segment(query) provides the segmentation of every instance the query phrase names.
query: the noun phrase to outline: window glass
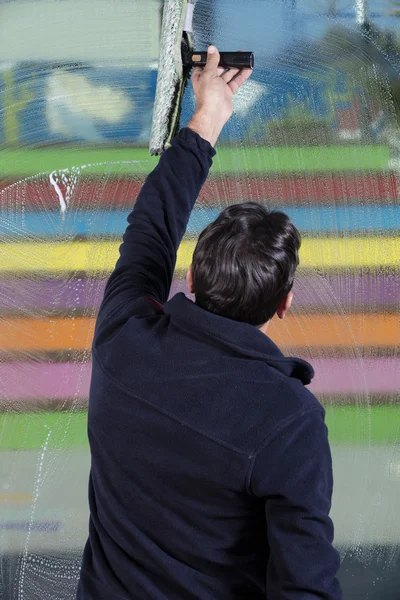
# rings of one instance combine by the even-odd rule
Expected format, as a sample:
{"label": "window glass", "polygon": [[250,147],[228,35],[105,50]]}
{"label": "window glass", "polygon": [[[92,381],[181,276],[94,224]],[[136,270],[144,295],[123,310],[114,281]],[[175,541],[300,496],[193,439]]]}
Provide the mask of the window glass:
{"label": "window glass", "polygon": [[[398,499],[400,495],[399,402],[399,229],[398,174],[400,167],[399,103],[399,10],[396,2],[333,0],[198,0],[195,12],[195,41],[201,51],[212,41],[222,50],[253,50],[257,56],[254,76],[235,98],[235,114],[222,135],[211,176],[200,195],[183,242],[171,294],[186,290],[184,278],[198,234],[228,204],[251,200],[286,211],[304,235],[292,313],[284,323],[272,323],[271,336],[287,355],[297,355],[312,363],[317,374],[310,388],[325,405],[333,456],[335,485],[332,512],[342,563],[340,576],[346,598],[396,599],[400,583]],[[162,2],[133,0],[4,0],[0,2],[0,590],[6,600],[73,599],[88,525],[87,489],[89,454],[86,432],[87,406],[91,370],[90,351],[95,319],[106,280],[115,263],[126,219],[143,181],[158,161],[149,157],[148,147],[157,74]],[[182,123],[187,123],[195,102],[189,85],[184,101]]]}

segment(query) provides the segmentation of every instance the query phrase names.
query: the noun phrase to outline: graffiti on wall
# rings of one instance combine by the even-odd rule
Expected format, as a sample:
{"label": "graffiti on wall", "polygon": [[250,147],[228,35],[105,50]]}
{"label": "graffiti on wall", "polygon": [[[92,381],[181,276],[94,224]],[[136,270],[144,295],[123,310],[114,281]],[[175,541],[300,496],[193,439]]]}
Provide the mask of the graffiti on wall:
{"label": "graffiti on wall", "polygon": [[[7,146],[20,144],[33,145],[82,142],[91,144],[112,143],[146,145],[150,135],[152,106],[156,85],[157,69],[142,70],[123,68],[116,69],[78,66],[45,66],[38,64],[18,66],[0,71],[0,144]],[[257,80],[257,73],[252,83],[252,93],[237,99],[238,105],[236,127],[225,132],[225,137],[240,139],[244,136],[249,141],[274,142],[274,124],[278,125],[281,133],[284,126],[294,121],[298,127],[313,121],[338,132],[359,130],[360,110],[356,85],[342,73],[335,70],[327,71],[324,77],[296,72],[289,73],[271,68],[262,73],[262,81]],[[183,122],[187,122],[194,103],[190,98],[184,103]],[[263,105],[263,112],[254,110],[255,104]]]}

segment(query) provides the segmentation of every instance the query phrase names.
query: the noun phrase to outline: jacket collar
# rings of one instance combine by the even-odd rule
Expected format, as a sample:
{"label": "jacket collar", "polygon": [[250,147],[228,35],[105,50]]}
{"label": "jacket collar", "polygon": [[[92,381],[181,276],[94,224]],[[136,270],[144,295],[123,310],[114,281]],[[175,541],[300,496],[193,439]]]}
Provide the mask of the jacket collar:
{"label": "jacket collar", "polygon": [[300,358],[285,357],[274,342],[257,328],[251,325],[216,315],[203,309],[194,303],[182,293],[178,293],[168,302],[163,307],[165,313],[169,315],[176,325],[186,330],[189,334],[215,346],[223,347],[238,355],[261,360],[287,376],[297,378],[306,385],[310,383],[314,375],[314,371],[310,364]]}

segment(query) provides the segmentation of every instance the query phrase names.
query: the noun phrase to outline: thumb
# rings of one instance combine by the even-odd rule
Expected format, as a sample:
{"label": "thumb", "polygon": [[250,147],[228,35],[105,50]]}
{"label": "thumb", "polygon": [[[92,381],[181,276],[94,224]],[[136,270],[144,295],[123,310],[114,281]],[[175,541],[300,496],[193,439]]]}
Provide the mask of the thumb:
{"label": "thumb", "polygon": [[218,68],[220,60],[220,55],[218,49],[212,45],[208,47],[207,63],[203,71],[213,76],[218,75]]}

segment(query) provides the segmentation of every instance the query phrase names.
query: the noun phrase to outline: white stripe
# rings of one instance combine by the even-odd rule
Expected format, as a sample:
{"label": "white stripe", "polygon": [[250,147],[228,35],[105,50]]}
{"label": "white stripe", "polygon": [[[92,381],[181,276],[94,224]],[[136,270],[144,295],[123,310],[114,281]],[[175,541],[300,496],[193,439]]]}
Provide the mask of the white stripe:
{"label": "white stripe", "polygon": [[195,5],[189,2],[187,5],[183,30],[190,33],[193,33],[193,17]]}
{"label": "white stripe", "polygon": [[54,188],[57,194],[60,204],[61,209],[61,213],[63,214],[65,213],[67,209],[67,205],[62,192],[57,182],[54,177],[57,173],[58,172],[54,171],[49,175],[50,182],[51,184]]}

